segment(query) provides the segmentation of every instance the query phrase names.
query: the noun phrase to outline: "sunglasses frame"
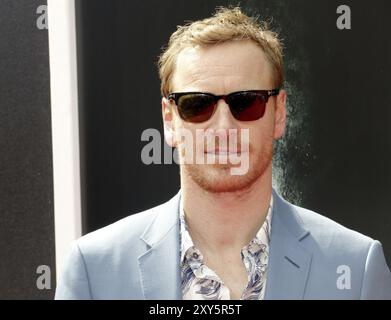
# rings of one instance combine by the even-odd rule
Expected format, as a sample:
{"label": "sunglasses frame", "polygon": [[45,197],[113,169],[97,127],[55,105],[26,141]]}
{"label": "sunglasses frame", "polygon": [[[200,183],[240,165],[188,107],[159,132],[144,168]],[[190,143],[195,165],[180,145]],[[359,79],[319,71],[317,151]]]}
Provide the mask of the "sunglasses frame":
{"label": "sunglasses frame", "polygon": [[[171,101],[173,101],[178,108],[178,102],[181,97],[185,95],[192,94],[200,94],[209,96],[213,98],[214,102],[214,110],[209,119],[205,120],[206,121],[210,120],[215,112],[217,106],[218,100],[223,99],[229,106],[232,114],[231,106],[227,103],[226,99],[233,95],[237,94],[250,93],[255,93],[263,95],[265,102],[267,105],[269,97],[278,95],[281,89],[276,87],[276,89],[266,90],[249,90],[237,91],[224,95],[217,95],[207,92],[177,92],[169,93],[166,98]],[[186,120],[181,117],[184,121],[192,122],[193,121]],[[180,116],[180,112],[179,113]]]}

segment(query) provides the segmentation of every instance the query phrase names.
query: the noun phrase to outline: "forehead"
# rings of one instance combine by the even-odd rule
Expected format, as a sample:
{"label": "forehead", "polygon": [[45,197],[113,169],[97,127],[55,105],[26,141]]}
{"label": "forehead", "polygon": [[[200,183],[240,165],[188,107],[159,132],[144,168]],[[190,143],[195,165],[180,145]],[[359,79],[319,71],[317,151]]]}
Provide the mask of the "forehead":
{"label": "forehead", "polygon": [[181,51],[177,58],[174,72],[172,80],[172,85],[173,91],[206,91],[218,94],[225,94],[234,91],[254,89],[271,89],[273,84],[272,77],[271,68],[262,49],[252,41],[233,41],[206,47],[199,46],[185,49]]}

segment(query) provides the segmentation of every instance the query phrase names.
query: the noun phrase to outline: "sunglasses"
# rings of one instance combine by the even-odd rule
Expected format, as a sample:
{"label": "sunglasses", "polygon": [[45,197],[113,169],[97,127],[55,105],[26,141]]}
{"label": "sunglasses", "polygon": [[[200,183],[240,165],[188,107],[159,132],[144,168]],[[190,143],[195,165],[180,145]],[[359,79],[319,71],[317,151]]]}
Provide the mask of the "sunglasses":
{"label": "sunglasses", "polygon": [[187,122],[200,123],[209,120],[213,115],[216,109],[217,103],[221,98],[227,103],[234,118],[240,121],[253,121],[262,118],[265,112],[266,105],[270,96],[275,96],[279,94],[280,89],[273,89],[271,90],[251,90],[234,92],[227,95],[215,95],[210,93],[196,92],[188,92],[172,93],[168,94],[167,99],[174,101],[179,113],[180,117]]}

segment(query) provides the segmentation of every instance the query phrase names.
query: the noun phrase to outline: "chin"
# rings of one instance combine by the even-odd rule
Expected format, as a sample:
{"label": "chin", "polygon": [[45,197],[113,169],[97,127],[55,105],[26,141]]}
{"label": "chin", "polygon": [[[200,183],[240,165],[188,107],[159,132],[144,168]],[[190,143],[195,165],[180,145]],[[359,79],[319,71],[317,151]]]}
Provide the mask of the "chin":
{"label": "chin", "polygon": [[248,190],[263,174],[267,168],[263,166],[257,168],[250,165],[248,172],[244,175],[232,175],[231,170],[232,166],[228,165],[185,165],[183,169],[185,174],[195,183],[204,190],[211,193],[229,193],[242,192]]}
{"label": "chin", "polygon": [[210,193],[240,193],[248,190],[268,172],[271,168],[273,153],[273,144],[271,139],[268,144],[265,141],[265,146],[256,152],[252,152],[250,147],[248,169],[246,173],[242,175],[235,175],[231,174],[231,169],[239,166],[230,163],[224,164],[219,163],[215,164],[186,164],[182,162],[181,167],[181,174],[185,180],[190,180],[197,185],[203,190]]}

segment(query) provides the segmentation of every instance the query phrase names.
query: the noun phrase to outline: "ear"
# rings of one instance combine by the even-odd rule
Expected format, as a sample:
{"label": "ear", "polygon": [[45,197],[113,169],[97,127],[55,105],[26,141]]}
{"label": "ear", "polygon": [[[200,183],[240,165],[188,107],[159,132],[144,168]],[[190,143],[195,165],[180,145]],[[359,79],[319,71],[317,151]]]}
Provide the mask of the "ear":
{"label": "ear", "polygon": [[164,131],[164,135],[166,143],[171,147],[176,147],[174,136],[175,133],[173,108],[170,102],[167,98],[163,97],[162,98],[161,102],[162,108],[162,115]]}
{"label": "ear", "polygon": [[274,138],[274,139],[278,139],[281,138],[285,131],[286,123],[286,94],[285,90],[281,90],[277,97],[276,98],[275,119]]}

